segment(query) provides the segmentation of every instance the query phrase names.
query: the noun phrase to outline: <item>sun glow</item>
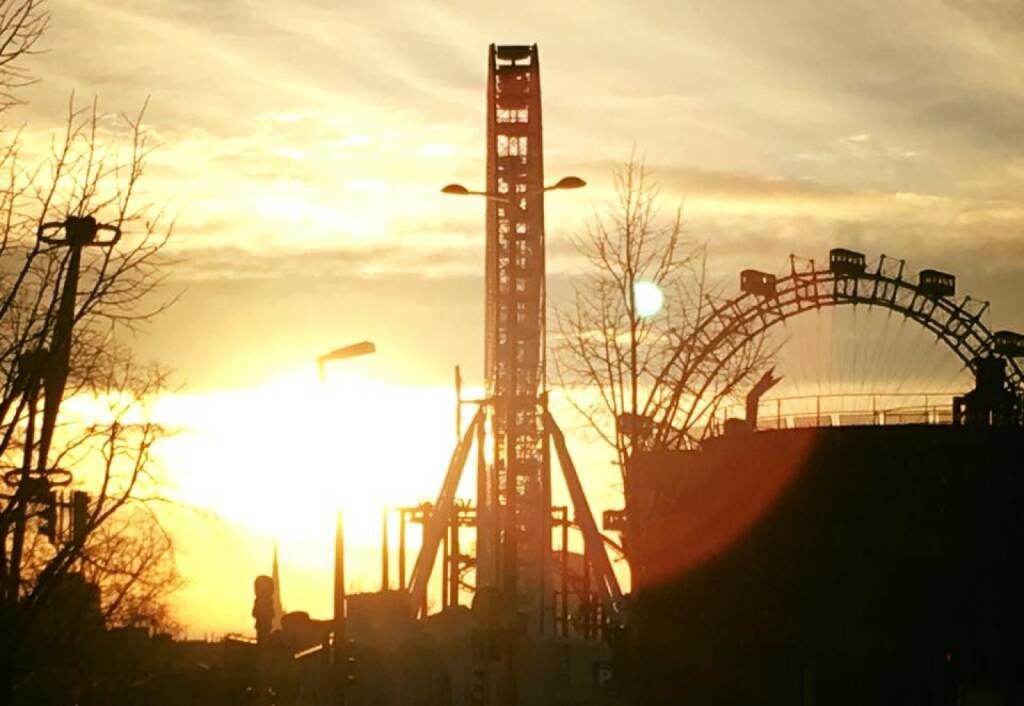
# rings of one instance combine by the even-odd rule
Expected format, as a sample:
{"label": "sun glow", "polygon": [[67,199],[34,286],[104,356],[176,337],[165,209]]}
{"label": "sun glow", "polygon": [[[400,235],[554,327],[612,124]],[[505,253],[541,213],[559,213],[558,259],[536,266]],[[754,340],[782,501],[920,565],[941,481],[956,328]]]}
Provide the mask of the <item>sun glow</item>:
{"label": "sun glow", "polygon": [[646,318],[652,317],[660,311],[663,305],[663,293],[657,284],[646,280],[637,280],[633,286],[633,290],[637,314],[641,317]]}
{"label": "sun glow", "polygon": [[[340,367],[319,384],[315,369],[288,376],[259,388],[165,398],[159,412],[169,423],[183,427],[180,434],[166,441],[162,450],[164,463],[175,467],[181,497],[255,530],[289,540],[302,540],[331,521],[337,508],[345,512],[347,536],[354,542],[375,541],[384,506],[415,503],[435,492],[437,480],[451,451],[452,423],[442,412],[452,410],[452,392],[443,388],[392,386],[340,371]],[[394,430],[402,429],[402,439],[395,441]]]}
{"label": "sun glow", "polygon": [[[454,391],[449,387],[390,384],[365,375],[374,365],[373,356],[329,364],[322,384],[315,363],[252,387],[168,394],[131,410],[130,422],[153,420],[172,432],[151,449],[160,475],[168,483],[153,490],[177,502],[160,505],[161,520],[175,538],[177,560],[184,576],[194,577],[177,598],[179,610],[197,630],[244,631],[251,623],[251,584],[256,575],[269,573],[273,541],[280,545],[283,601],[286,610],[305,610],[317,618],[331,615],[334,520],[339,509],[345,518],[347,589],[354,592],[380,589],[383,509],[434,501],[455,445]],[[574,449],[595,512],[621,504],[614,468],[605,455],[585,444]],[[67,408],[77,419],[102,422],[119,398],[72,399]],[[390,588],[397,588],[397,522],[390,522]],[[471,463],[464,473],[458,497],[473,499],[475,476]],[[408,571],[419,549],[420,529],[414,524],[408,530]],[[556,417],[571,420],[561,394],[551,398]],[[556,503],[567,502],[560,479],[553,487]],[[430,601],[436,606],[439,572],[435,571]],[[481,389],[465,388],[466,398],[482,397]]]}
{"label": "sun glow", "polygon": [[[245,601],[237,598],[256,574],[269,572],[271,540],[280,542],[286,608],[307,610],[322,615],[329,610],[333,528],[336,511],[344,512],[349,590],[377,590],[380,572],[381,517],[385,507],[406,506],[434,499],[454,444],[454,391],[441,387],[391,385],[359,375],[362,364],[346,362],[329,367],[324,384],[319,383],[315,364],[258,387],[166,396],[156,406],[159,421],[180,431],[162,442],[156,452],[173,485],[172,494],[186,506],[200,511],[198,516],[177,517],[175,524],[186,524],[180,561],[192,575],[222,575],[220,593],[235,596],[235,624],[245,620]],[[213,587],[197,586],[188,598],[192,603],[202,600]],[[413,528],[408,539],[411,556],[418,546],[418,530]],[[468,484],[459,495],[473,494]]]}

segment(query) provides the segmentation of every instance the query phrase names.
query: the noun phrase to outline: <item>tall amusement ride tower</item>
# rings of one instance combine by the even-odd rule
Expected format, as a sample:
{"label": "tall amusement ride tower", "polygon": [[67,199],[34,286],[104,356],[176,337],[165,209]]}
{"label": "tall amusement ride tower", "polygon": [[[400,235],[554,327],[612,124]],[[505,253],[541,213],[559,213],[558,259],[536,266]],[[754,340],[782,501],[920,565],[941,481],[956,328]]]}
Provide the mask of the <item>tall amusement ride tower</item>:
{"label": "tall amusement ride tower", "polygon": [[478,566],[480,586],[492,586],[519,598],[520,604],[542,610],[551,545],[550,466],[541,406],[545,374],[545,252],[543,162],[540,77],[537,46],[492,46],[489,52],[487,111],[487,177],[486,306],[485,369],[492,454],[478,475]]}
{"label": "tall amusement ride tower", "polygon": [[[584,545],[584,575],[592,576],[607,620],[615,617],[623,598],[560,428],[547,411],[545,369],[545,262],[544,195],[546,190],[576,188],[585,185],[579,177],[566,177],[552,186],[544,187],[540,78],[537,46],[490,45],[487,92],[486,191],[471,191],[456,183],[445,187],[443,193],[486,196],[485,313],[485,396],[456,447],[437,498],[424,518],[423,542],[407,588],[418,613],[426,616],[428,585],[439,548],[448,536],[456,546],[460,517],[455,495],[472,446],[477,447],[476,552],[471,561],[458,550],[444,553],[450,586],[447,596],[457,603],[462,570],[475,566],[475,590],[502,596],[502,603],[516,614],[526,616],[532,631],[547,635],[555,626],[555,575],[560,579],[560,633],[569,634],[568,604],[569,582],[567,533],[571,525],[579,529]],[[551,479],[551,452],[556,456],[575,515],[572,524],[563,508],[559,572],[553,571]],[[590,578],[575,587],[581,601],[591,603]]]}

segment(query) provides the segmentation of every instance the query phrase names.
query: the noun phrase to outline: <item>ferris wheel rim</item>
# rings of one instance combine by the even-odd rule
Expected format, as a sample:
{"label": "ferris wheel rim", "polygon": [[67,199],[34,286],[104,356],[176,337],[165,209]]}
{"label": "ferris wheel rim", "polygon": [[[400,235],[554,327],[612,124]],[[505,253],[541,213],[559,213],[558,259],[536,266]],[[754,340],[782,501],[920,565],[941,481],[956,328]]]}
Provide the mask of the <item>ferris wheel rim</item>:
{"label": "ferris wheel rim", "polygon": [[[818,268],[810,259],[811,268],[802,272],[796,268],[797,256],[790,256],[790,273],[782,277],[771,276],[773,291],[770,296],[744,291],[719,305],[712,304],[710,312],[695,325],[691,333],[680,341],[664,370],[669,373],[684,350],[690,350],[689,363],[712,360],[715,375],[757,337],[777,325],[807,312],[848,305],[878,306],[898,313],[936,335],[964,364],[973,373],[977,372],[978,360],[995,354],[995,336],[982,319],[989,303],[966,296],[959,302],[950,296],[930,294],[920,285],[903,279],[903,260],[895,276],[885,273],[887,257],[883,255],[874,271],[836,273],[831,266]],[[1013,356],[1003,356],[1008,368],[1007,381],[1019,395],[1024,395],[1024,371]],[[683,386],[679,386],[668,409],[675,410]],[[968,308],[971,302],[981,305],[975,313]],[[725,355],[717,355],[724,343]]]}

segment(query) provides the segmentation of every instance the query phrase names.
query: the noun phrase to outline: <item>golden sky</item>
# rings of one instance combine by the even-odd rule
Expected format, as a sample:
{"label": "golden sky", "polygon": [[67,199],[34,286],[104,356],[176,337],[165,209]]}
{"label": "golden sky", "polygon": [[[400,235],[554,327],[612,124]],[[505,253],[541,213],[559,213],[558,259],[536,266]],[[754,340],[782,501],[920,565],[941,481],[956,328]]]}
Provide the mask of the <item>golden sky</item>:
{"label": "golden sky", "polygon": [[[993,302],[992,327],[1024,329],[1024,74],[1024,16],[1015,0],[775,2],[409,2],[309,0],[51,0],[52,26],[32,67],[40,78],[16,116],[40,142],[61,123],[70,91],[112,112],[134,112],[150,96],[147,124],[160,145],[151,162],[145,196],[179,214],[174,253],[185,258],[167,286],[183,298],[139,340],[140,351],[177,369],[184,388],[160,412],[184,430],[166,449],[165,463],[187,500],[217,517],[181,521],[180,560],[190,582],[181,610],[195,632],[250,629],[251,579],[268,568],[272,537],[281,537],[285,607],[327,611],[331,497],[315,516],[280,509],[320,483],[358,483],[362,496],[414,503],[435,492],[451,446],[451,367],[460,362],[468,380],[480,380],[483,354],[482,202],[440,197],[438,187],[453,181],[483,185],[485,54],[489,43],[538,42],[541,56],[547,173],[581,175],[591,186],[547,199],[550,290],[556,302],[577,264],[567,236],[610,194],[609,167],[636,147],[659,177],[666,200],[684,199],[689,237],[709,245],[716,269],[729,274],[747,266],[779,271],[790,252],[821,258],[834,245],[908,258],[913,265],[957,272],[961,290]],[[367,449],[348,450],[345,439],[381,444],[380,431],[404,426],[418,430],[386,463],[398,475],[363,478],[338,475]],[[314,357],[333,347],[364,339],[376,341],[380,353],[339,374],[327,392],[315,386]],[[600,451],[577,439],[597,502],[612,503],[614,471]],[[291,438],[311,439],[313,429],[325,430],[298,454]],[[375,572],[353,579],[373,588]]]}

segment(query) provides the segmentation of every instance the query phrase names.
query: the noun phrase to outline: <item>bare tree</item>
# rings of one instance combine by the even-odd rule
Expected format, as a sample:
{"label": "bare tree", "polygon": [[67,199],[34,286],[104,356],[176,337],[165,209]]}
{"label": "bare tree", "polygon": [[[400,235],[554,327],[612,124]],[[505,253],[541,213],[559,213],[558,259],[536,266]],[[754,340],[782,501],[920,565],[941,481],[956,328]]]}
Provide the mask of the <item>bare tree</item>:
{"label": "bare tree", "polygon": [[[173,559],[173,546],[153,510],[160,501],[161,478],[153,459],[153,446],[167,432],[148,415],[153,401],[166,389],[167,373],[159,367],[137,363],[126,340],[169,303],[152,297],[166,275],[169,262],[162,253],[173,226],[138,195],[151,146],[142,125],[144,109],[135,116],[105,116],[94,103],[80,108],[71,97],[64,131],[51,139],[47,157],[33,167],[25,154],[33,150],[22,132],[8,133],[0,149],[0,494],[0,704],[9,699],[21,647],[66,577],[73,574],[102,589],[99,609],[108,623],[168,627],[167,594],[179,581]],[[0,0],[0,95],[0,109],[13,103],[14,90],[30,80],[17,60],[30,53],[49,20],[38,0]]]}
{"label": "bare tree", "polygon": [[49,14],[45,9],[43,0],[4,0],[0,5],[0,110],[5,110],[20,102],[16,95],[16,91],[33,83],[34,79],[23,65],[23,59],[36,52],[36,44],[45,32],[49,24]]}
{"label": "bare tree", "polygon": [[614,169],[615,199],[592,217],[574,243],[587,266],[573,281],[574,296],[569,306],[557,310],[556,374],[573,407],[586,419],[592,430],[614,450],[625,483],[631,455],[638,449],[689,447],[713,432],[713,420],[723,404],[733,399],[771,357],[761,337],[744,337],[741,331],[724,336],[722,344],[731,351],[729,356],[716,355],[700,345],[719,299],[720,290],[709,278],[705,248],[684,239],[682,202],[663,212],[659,187],[636,155]]}
{"label": "bare tree", "polygon": [[174,542],[148,508],[137,508],[129,512],[118,513],[111,521],[99,527],[90,537],[85,557],[84,576],[88,582],[100,588],[101,614],[106,625],[122,627],[142,627],[154,632],[177,632],[180,627],[166,600],[169,594],[181,587],[182,581],[174,559]]}
{"label": "bare tree", "polygon": [[167,373],[156,365],[137,365],[126,347],[109,342],[99,362],[94,361],[82,393],[76,399],[78,409],[66,411],[52,463],[58,478],[62,469],[73,469],[73,487],[85,489],[90,495],[80,517],[70,512],[61,524],[50,502],[39,503],[39,521],[51,524],[46,542],[39,531],[31,534],[35,546],[23,561],[19,605],[26,618],[44,606],[49,592],[68,571],[75,571],[100,590],[100,611],[107,626],[143,626],[164,632],[177,627],[168,612],[166,598],[181,583],[174,560],[173,542],[161,524],[158,509],[163,503],[163,473],[153,457],[153,445],[168,434],[166,428],[148,418],[148,407],[166,388]]}

